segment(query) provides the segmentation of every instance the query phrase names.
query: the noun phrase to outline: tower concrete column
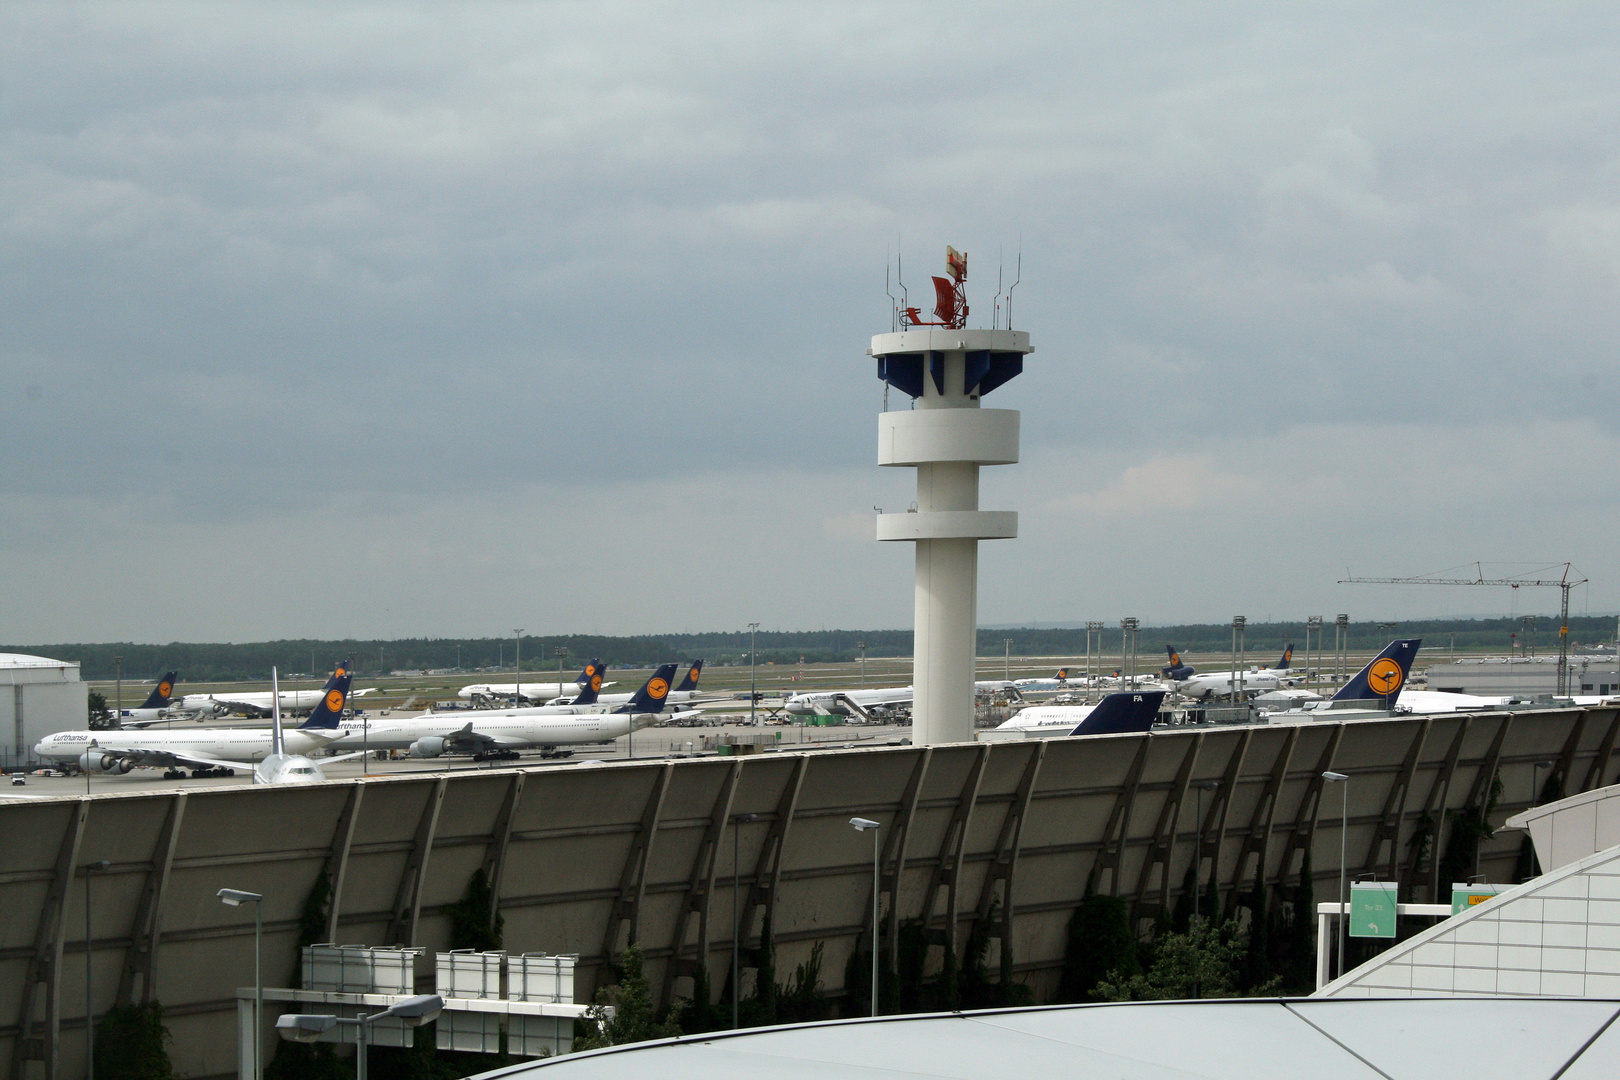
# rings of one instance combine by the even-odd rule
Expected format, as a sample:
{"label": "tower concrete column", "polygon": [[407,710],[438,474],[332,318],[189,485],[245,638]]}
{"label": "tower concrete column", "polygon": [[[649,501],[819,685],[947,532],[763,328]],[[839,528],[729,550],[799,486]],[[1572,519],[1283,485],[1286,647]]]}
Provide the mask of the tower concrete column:
{"label": "tower concrete column", "polygon": [[1020,414],[1015,410],[981,409],[980,398],[1022,372],[1023,357],[1033,350],[1024,331],[948,329],[910,329],[873,337],[871,353],[878,361],[878,376],[913,399],[913,409],[880,414],[878,464],[917,468],[916,511],[877,517],[877,540],[915,542],[915,593],[913,739],[918,745],[973,740],[978,541],[1017,536],[1016,512],[979,510],[979,467],[1018,461]]}

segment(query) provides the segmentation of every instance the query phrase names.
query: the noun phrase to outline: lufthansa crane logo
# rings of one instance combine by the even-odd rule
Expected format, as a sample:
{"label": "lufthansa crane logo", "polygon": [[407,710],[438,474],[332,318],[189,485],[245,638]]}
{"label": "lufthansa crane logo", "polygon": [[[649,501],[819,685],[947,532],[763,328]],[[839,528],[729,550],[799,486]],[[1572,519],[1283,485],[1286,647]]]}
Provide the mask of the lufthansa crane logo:
{"label": "lufthansa crane logo", "polygon": [[334,673],[334,678],[342,678],[346,673],[345,669],[340,665],[336,669]]}
{"label": "lufthansa crane logo", "polygon": [[656,700],[662,700],[667,694],[669,690],[669,686],[668,682],[661,678],[654,678],[648,682],[647,690],[648,696]]}
{"label": "lufthansa crane logo", "polygon": [[1388,696],[1398,691],[1403,682],[1403,675],[1400,665],[1390,658],[1381,658],[1373,663],[1368,672],[1367,679],[1369,687],[1378,695]]}
{"label": "lufthansa crane logo", "polygon": [[158,686],[158,692],[160,696],[167,697],[171,695],[172,691],[172,684],[167,681],[162,681]]}
{"label": "lufthansa crane logo", "polygon": [[334,713],[340,713],[344,705],[344,695],[340,690],[334,689],[327,693],[324,700],[324,704],[327,709]]}
{"label": "lufthansa crane logo", "polygon": [[586,671],[587,676],[595,676],[597,672],[594,664],[587,664]]}
{"label": "lufthansa crane logo", "polygon": [[698,681],[700,674],[700,669],[695,666],[690,669],[688,674],[690,679],[694,682]]}
{"label": "lufthansa crane logo", "polygon": [[600,675],[593,675],[590,681],[590,686],[593,691],[600,691],[602,684],[602,680]]}
{"label": "lufthansa crane logo", "polygon": [[1180,658],[1178,653],[1172,652],[1170,658],[1172,666],[1180,666]]}

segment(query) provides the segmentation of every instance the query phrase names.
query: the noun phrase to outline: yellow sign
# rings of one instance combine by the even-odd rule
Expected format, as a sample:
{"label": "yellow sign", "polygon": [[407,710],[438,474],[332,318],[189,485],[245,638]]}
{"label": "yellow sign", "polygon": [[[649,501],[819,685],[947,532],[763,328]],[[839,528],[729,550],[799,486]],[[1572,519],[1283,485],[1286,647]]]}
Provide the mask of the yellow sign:
{"label": "yellow sign", "polygon": [[1368,672],[1367,679],[1369,686],[1377,695],[1388,696],[1399,690],[1403,681],[1403,675],[1399,664],[1388,658],[1381,658],[1373,663]]}
{"label": "yellow sign", "polygon": [[340,690],[334,689],[327,693],[325,697],[324,704],[327,709],[334,713],[340,713],[344,706],[344,695]]}
{"label": "yellow sign", "polygon": [[652,678],[647,685],[647,692],[650,697],[656,700],[662,700],[667,694],[669,690],[669,686],[668,682],[661,678]]}

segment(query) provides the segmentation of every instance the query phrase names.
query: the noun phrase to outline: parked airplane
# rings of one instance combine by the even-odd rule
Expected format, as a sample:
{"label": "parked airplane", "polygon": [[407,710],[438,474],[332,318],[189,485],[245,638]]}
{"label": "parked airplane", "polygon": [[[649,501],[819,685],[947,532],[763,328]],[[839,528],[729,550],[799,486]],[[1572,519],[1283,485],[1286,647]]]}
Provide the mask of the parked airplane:
{"label": "parked airplane", "polygon": [[1166,695],[1165,690],[1151,691],[1124,691],[1107,695],[1096,705],[1071,706],[1061,705],[1033,706],[1022,710],[999,726],[997,730],[1039,733],[1039,737],[1102,734],[1147,731],[1157,718]]}
{"label": "parked airplane", "polygon": [[[666,704],[674,704],[693,701],[701,697],[698,686],[705,660],[697,659],[690,664],[680,683],[668,693]],[[596,696],[595,703],[599,706],[615,706],[625,704],[635,696],[629,693]],[[587,704],[579,700],[578,695],[573,693],[551,699],[548,705]],[[604,664],[602,670],[607,670]]]}
{"label": "parked airplane", "polygon": [[[137,767],[166,767],[172,770],[184,766],[202,770],[229,770],[240,764],[258,762],[273,753],[273,731],[261,728],[227,727],[179,730],[99,731],[73,731],[50,734],[33,748],[36,755],[58,761],[75,762],[88,772],[125,774]],[[347,703],[352,677],[346,672],[339,676],[304,724],[283,737],[283,753],[306,754],[332,743],[337,736],[337,724]]]}
{"label": "parked airplane", "polygon": [[1183,696],[1203,700],[1218,697],[1230,697],[1241,690],[1245,694],[1296,686],[1303,678],[1303,674],[1291,669],[1292,646],[1290,642],[1278,663],[1272,668],[1252,668],[1244,672],[1229,671],[1195,675],[1174,682],[1174,689]]}
{"label": "parked airplane", "polygon": [[1183,663],[1178,651],[1174,646],[1166,644],[1169,664],[1160,669],[1160,675],[1167,680],[1186,680],[1196,674],[1196,668]]}
{"label": "parked airplane", "polygon": [[[325,776],[320,766],[308,756],[288,753],[283,734],[279,707],[274,707],[272,718],[272,752],[254,766],[253,780],[255,784],[304,784],[324,780]],[[330,762],[363,756],[363,751],[326,759]],[[341,701],[336,713],[327,712],[322,715],[323,720],[341,716]],[[277,673],[272,667],[272,693],[277,690]],[[329,694],[336,693],[335,687]]]}
{"label": "parked airplane", "polygon": [[[278,703],[283,713],[301,714],[311,711],[323,701],[334,686],[334,680],[347,674],[346,664],[339,664],[325,686],[318,690],[296,690],[269,692],[228,692],[188,695],[182,699],[181,710],[194,713],[212,711],[217,714],[239,713],[252,717],[269,717]],[[347,698],[360,698],[375,692],[376,687],[348,692]]]}
{"label": "parked airplane", "polygon": [[347,748],[364,745],[371,749],[406,749],[415,757],[432,758],[446,753],[514,756],[518,749],[540,749],[549,757],[562,745],[607,742],[641,728],[660,723],[677,664],[662,665],[625,704],[609,712],[600,712],[590,703],[462,713],[429,713],[414,717],[368,722],[350,720],[333,746]]}
{"label": "parked airplane", "polygon": [[161,718],[170,705],[177,676],[177,671],[169,671],[159,679],[155,688],[141,706],[134,708],[117,710],[117,726],[139,727],[156,721]]}
{"label": "parked airplane", "polygon": [[457,696],[462,699],[508,699],[520,696],[522,700],[546,702],[558,696],[572,696],[595,676],[605,670],[597,659],[587,663],[575,680],[564,683],[522,680],[513,683],[473,684],[461,687]]}
{"label": "parked airplane", "polygon": [[[809,692],[790,696],[784,704],[784,711],[792,715],[848,715],[862,712],[875,706],[888,708],[911,705],[914,697],[913,686]],[[1006,680],[975,681],[975,694],[986,694],[1009,690],[1018,692],[1017,683]]]}

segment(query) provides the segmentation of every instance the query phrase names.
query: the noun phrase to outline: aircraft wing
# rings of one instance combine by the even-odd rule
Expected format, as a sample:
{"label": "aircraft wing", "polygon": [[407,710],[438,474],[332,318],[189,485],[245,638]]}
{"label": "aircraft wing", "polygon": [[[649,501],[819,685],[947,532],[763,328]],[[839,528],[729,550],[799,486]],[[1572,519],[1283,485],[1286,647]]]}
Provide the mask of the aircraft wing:
{"label": "aircraft wing", "polygon": [[497,741],[490,736],[474,731],[472,722],[468,721],[464,727],[443,736],[447,743],[459,749],[471,747],[480,748],[497,745]]}
{"label": "aircraft wing", "polygon": [[357,690],[351,690],[349,697],[354,698],[363,697],[378,691],[378,687],[373,687]]}
{"label": "aircraft wing", "polygon": [[325,764],[362,757],[371,752],[366,750],[362,750],[345,754],[328,757],[320,759],[319,764]]}
{"label": "aircraft wing", "polygon": [[104,754],[134,761],[135,765],[146,767],[172,767],[178,765],[192,765],[205,767],[234,769],[245,767],[251,768],[251,764],[238,761],[227,761],[168,750],[129,747],[116,750],[99,750]]}
{"label": "aircraft wing", "polygon": [[703,714],[706,711],[702,709],[689,709],[691,710],[677,711],[669,716],[665,723],[672,723],[680,720],[689,719]]}

